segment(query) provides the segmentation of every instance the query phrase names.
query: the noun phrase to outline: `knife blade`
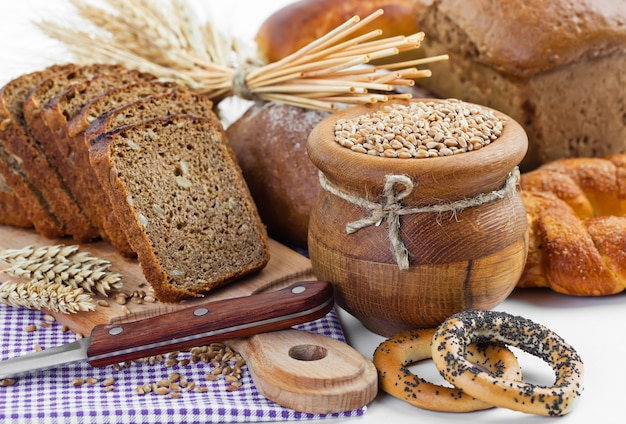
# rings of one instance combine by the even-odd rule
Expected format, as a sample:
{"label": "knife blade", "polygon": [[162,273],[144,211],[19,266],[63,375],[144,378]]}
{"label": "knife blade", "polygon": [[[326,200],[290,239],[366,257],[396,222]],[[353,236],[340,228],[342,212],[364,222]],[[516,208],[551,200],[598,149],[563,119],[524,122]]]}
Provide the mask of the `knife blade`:
{"label": "knife blade", "polygon": [[196,347],[216,342],[245,337],[256,334],[284,329],[320,318],[330,311],[335,303],[332,284],[322,281],[301,281],[283,289],[254,295],[198,304],[178,311],[127,323],[96,325],[89,336],[68,344],[0,361],[0,380],[76,362],[85,361],[96,367],[104,366],[149,356]]}

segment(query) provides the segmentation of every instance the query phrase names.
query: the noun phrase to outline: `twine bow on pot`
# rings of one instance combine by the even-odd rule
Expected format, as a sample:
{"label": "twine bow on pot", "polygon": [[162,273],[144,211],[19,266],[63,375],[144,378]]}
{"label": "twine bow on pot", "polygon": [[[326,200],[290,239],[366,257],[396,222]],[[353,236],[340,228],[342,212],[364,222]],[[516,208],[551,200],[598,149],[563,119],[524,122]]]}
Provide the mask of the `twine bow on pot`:
{"label": "twine bow on pot", "polygon": [[520,170],[516,167],[509,175],[504,185],[501,189],[487,193],[481,193],[474,197],[452,202],[436,204],[420,207],[409,207],[402,205],[402,200],[412,193],[415,185],[412,179],[405,175],[386,175],[382,192],[383,202],[376,202],[344,192],[329,182],[323,172],[319,172],[320,185],[325,190],[350,203],[370,211],[370,215],[346,224],[346,233],[351,234],[363,228],[373,225],[379,226],[383,220],[387,220],[388,230],[388,235],[397,265],[402,270],[407,270],[409,266],[409,255],[405,245],[400,236],[400,216],[421,213],[435,213],[450,212],[454,214],[469,207],[477,206],[503,198],[510,192],[515,190],[520,178]]}

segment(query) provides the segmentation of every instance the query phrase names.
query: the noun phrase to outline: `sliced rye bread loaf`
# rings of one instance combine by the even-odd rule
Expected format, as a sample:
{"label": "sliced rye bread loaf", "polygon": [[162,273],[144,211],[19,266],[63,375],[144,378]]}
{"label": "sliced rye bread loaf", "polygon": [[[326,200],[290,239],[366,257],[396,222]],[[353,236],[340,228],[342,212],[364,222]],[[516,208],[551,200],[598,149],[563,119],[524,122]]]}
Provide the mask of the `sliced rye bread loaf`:
{"label": "sliced rye bread loaf", "polygon": [[68,232],[64,224],[56,215],[57,205],[56,196],[63,197],[64,195],[58,176],[55,172],[41,171],[46,169],[47,161],[41,150],[32,138],[25,121],[22,109],[23,103],[30,90],[51,76],[75,67],[74,64],[52,66],[43,70],[22,75],[10,81],[0,89],[0,161],[5,165],[3,173],[8,185],[12,188],[38,233],[47,238],[54,238],[66,236]]}
{"label": "sliced rye bread loaf", "polygon": [[0,160],[0,225],[7,225],[24,228],[32,228],[33,224],[29,217],[29,215],[22,205],[18,197],[13,189],[6,180],[7,179],[3,176],[11,170],[8,167],[4,162]]}
{"label": "sliced rye bread loaf", "polygon": [[[91,167],[88,159],[89,140],[100,134],[122,126],[139,122],[148,119],[166,117],[173,114],[186,114],[213,119],[215,116],[212,109],[213,103],[205,96],[189,92],[183,89],[184,91],[175,90],[168,93],[142,99],[117,108],[103,114],[92,123],[85,132],[73,137],[73,145],[77,152],[82,147],[87,155],[86,167]],[[111,206],[106,196],[99,198],[99,207],[105,209]],[[122,230],[120,236],[125,236]]]}
{"label": "sliced rye bread loaf", "polygon": [[146,81],[114,88],[88,101],[71,119],[66,125],[66,135],[64,148],[68,149],[66,156],[72,157],[73,167],[80,169],[85,182],[89,181],[91,197],[91,204],[99,213],[106,235],[105,239],[122,255],[126,257],[135,257],[136,255],[129,242],[115,214],[108,198],[103,192],[95,173],[89,163],[89,148],[85,140],[83,128],[86,128],[94,117],[126,102],[133,102],[139,99],[158,94],[179,90],[186,90],[183,86],[170,82]]}
{"label": "sliced rye bread loaf", "polygon": [[37,174],[42,178],[54,175],[59,185],[58,195],[52,205],[57,218],[63,223],[68,234],[78,241],[91,241],[100,237],[100,232],[96,225],[88,218],[75,197],[68,182],[65,181],[60,173],[61,168],[47,151],[46,147],[52,143],[52,137],[42,117],[43,106],[70,84],[85,81],[103,73],[121,72],[127,69],[123,66],[110,64],[94,64],[90,65],[78,66],[68,71],[56,74],[44,80],[30,91],[23,103],[23,116],[31,136],[28,141],[36,146],[39,151]]}
{"label": "sliced rye bread loaf", "polygon": [[150,97],[175,91],[187,91],[187,88],[178,84],[173,82],[157,81],[151,81],[147,82],[141,82],[122,87],[118,87],[110,90],[97,97],[92,99],[82,107],[80,111],[68,122],[67,127],[68,134],[73,137],[81,133],[85,132],[92,122],[96,120],[99,116],[119,107]]}
{"label": "sliced rye bread loaf", "polygon": [[176,91],[148,97],[118,107],[100,115],[89,126],[83,135],[87,147],[91,146],[91,141],[101,134],[123,126],[154,118],[163,118],[173,115],[187,115],[203,117],[210,119],[217,119],[213,110],[213,102],[204,95],[190,92]]}
{"label": "sliced rye bread loaf", "polygon": [[269,260],[267,235],[240,170],[227,143],[225,133],[218,120],[179,115],[166,118],[143,121],[102,134],[93,141],[90,151],[90,159],[102,185],[109,196],[135,250],[147,281],[151,284],[158,298],[165,302],[177,302],[185,298],[202,296],[205,292],[263,268]]}
{"label": "sliced rye bread loaf", "polygon": [[[109,217],[111,210],[103,210],[98,207],[98,198],[102,192],[93,189],[99,185],[94,174],[87,164],[81,162],[80,158],[76,158],[69,146],[69,136],[67,132],[67,123],[80,109],[89,100],[102,94],[115,87],[123,87],[132,83],[156,80],[156,76],[134,70],[120,72],[100,74],[88,80],[69,85],[44,105],[39,118],[45,125],[40,125],[37,135],[46,153],[55,164],[60,174],[82,211],[93,225],[97,228],[101,237],[112,245],[125,256],[135,256],[129,245],[123,238],[121,244],[110,234],[119,231],[119,223],[112,221]],[[46,128],[49,134],[43,134]],[[88,161],[88,153],[84,156]]]}

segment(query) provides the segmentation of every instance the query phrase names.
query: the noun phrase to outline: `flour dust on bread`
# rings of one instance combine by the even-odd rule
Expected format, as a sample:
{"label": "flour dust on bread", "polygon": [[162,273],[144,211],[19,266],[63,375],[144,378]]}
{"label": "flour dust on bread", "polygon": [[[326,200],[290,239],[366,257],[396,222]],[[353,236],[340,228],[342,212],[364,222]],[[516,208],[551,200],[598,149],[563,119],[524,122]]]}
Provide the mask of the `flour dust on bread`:
{"label": "flour dust on bread", "polygon": [[90,160],[137,255],[145,276],[160,300],[170,303],[196,296],[248,274],[261,270],[269,261],[269,254],[266,231],[226,139],[223,129],[215,119],[176,115],[161,119],[148,120],[122,127],[101,135],[91,142]]}
{"label": "flour dust on bread", "polygon": [[272,238],[293,247],[306,248],[309,218],[312,206],[320,190],[318,171],[308,157],[306,150],[306,145],[309,134],[318,123],[328,116],[328,112],[269,102],[257,102],[252,106],[236,121],[227,129],[227,137],[235,153],[263,221],[267,226],[269,234]]}

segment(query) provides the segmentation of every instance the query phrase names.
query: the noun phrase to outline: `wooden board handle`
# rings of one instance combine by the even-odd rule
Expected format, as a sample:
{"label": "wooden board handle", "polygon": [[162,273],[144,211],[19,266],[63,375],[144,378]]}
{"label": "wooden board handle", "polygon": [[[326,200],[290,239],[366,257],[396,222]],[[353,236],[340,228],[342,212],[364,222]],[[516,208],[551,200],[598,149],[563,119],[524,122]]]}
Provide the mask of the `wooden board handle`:
{"label": "wooden board handle", "polygon": [[365,406],[375,398],[378,390],[378,381],[377,372],[373,363],[347,344],[332,338],[304,331],[291,329],[277,332],[260,334],[246,338],[228,341],[229,345],[239,352],[247,362],[255,385],[261,393],[269,399],[283,406],[302,412],[322,414],[341,412],[355,409]]}

